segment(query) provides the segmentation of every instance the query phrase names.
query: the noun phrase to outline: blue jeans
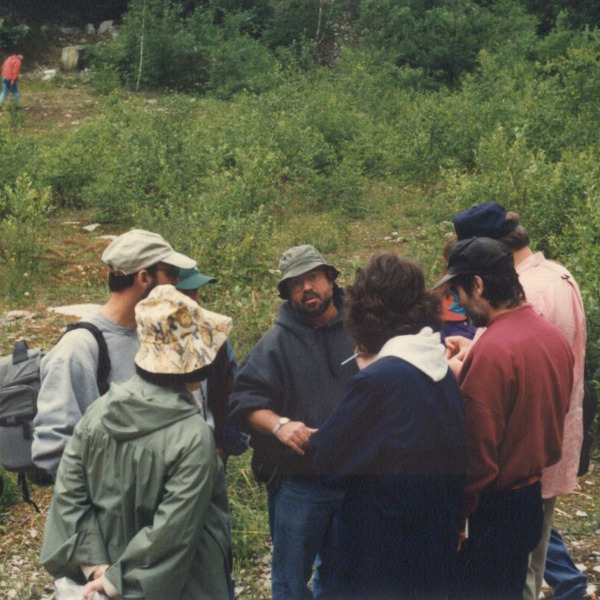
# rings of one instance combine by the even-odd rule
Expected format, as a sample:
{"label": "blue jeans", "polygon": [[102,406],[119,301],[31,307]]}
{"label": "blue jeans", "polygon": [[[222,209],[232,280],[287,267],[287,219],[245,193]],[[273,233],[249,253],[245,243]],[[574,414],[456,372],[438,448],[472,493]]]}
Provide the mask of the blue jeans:
{"label": "blue jeans", "polygon": [[[329,593],[335,573],[335,541],[344,491],[321,483],[318,478],[283,476],[277,491],[268,493],[269,520],[273,544],[272,581],[272,600],[310,600]],[[308,586],[315,561],[316,567],[312,593]]]}
{"label": "blue jeans", "polygon": [[544,578],[549,585],[554,589],[554,600],[572,600],[581,598],[586,594],[587,582],[587,578],[582,572],[577,569],[561,536],[556,530],[552,529],[550,537],[546,559]]}
{"label": "blue jeans", "polygon": [[3,105],[9,93],[12,92],[14,99],[16,104],[19,104],[20,99],[17,79],[11,86],[10,79],[2,78],[2,93],[0,97],[0,106]]}

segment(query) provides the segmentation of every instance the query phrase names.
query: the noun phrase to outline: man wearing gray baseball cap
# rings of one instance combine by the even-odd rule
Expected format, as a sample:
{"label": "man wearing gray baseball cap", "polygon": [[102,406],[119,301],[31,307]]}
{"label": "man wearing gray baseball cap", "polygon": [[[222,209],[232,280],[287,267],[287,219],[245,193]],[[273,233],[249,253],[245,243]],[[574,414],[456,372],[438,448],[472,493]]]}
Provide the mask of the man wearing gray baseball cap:
{"label": "man wearing gray baseball cap", "polygon": [[[302,600],[328,594],[335,565],[333,539],[343,492],[322,482],[305,457],[305,450],[311,436],[330,414],[341,399],[347,383],[357,371],[355,361],[346,359],[353,354],[353,345],[342,327],[343,293],[336,283],[339,271],[325,260],[313,245],[303,245],[287,249],[279,261],[281,276],[278,286],[279,295],[283,300],[275,326],[262,337],[241,365],[230,399],[230,410],[233,423],[250,434],[253,450],[252,464],[255,477],[267,484],[270,525],[273,543],[272,600]],[[317,555],[319,557],[311,591],[308,584]]]}
{"label": "man wearing gray baseball cap", "polygon": [[[135,317],[135,305],[160,284],[177,284],[179,270],[195,267],[195,260],[177,252],[160,234],[138,229],[134,229],[121,235],[111,242],[102,255],[102,260],[109,266],[108,285],[110,293],[108,300],[87,324],[88,330],[78,329],[63,336],[42,361],[40,370],[41,386],[38,397],[38,411],[34,421],[32,456],[36,466],[54,476],[58,468],[63,451],[77,423],[89,405],[101,395],[100,386],[112,382],[124,382],[135,374],[134,356],[139,346]],[[99,381],[100,343],[105,342],[110,366],[107,381]]]}

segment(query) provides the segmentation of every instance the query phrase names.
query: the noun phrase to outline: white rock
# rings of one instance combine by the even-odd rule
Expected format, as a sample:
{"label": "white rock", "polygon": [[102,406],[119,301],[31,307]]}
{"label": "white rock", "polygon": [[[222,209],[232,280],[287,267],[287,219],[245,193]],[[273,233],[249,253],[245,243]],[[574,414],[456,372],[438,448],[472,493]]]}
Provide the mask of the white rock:
{"label": "white rock", "polygon": [[48,308],[49,311],[54,313],[78,317],[82,319],[90,318],[97,313],[101,306],[98,304],[79,304],[77,305],[72,305],[57,307],[52,307]]}
{"label": "white rock", "polygon": [[57,71],[56,69],[44,69],[42,73],[42,81],[50,81],[54,79],[56,75]]}
{"label": "white rock", "polygon": [[62,49],[61,58],[61,66],[63,69],[68,71],[75,70],[77,67],[79,59],[79,48],[75,46],[69,46]]}
{"label": "white rock", "polygon": [[584,511],[579,510],[575,513],[577,517],[582,518],[586,518],[588,517],[588,513]]}
{"label": "white rock", "polygon": [[582,563],[579,563],[575,565],[580,572],[584,573],[587,571],[587,567],[586,565]]}
{"label": "white rock", "polygon": [[93,24],[89,23],[88,23],[85,28],[85,33],[88,35],[95,35],[96,31],[96,30]]}
{"label": "white rock", "polygon": [[113,21],[111,20],[106,20],[101,23],[98,28],[98,34],[101,35],[112,30],[113,26]]}
{"label": "white rock", "polygon": [[92,232],[96,230],[97,228],[101,226],[100,223],[94,223],[82,227],[82,229],[88,232]]}

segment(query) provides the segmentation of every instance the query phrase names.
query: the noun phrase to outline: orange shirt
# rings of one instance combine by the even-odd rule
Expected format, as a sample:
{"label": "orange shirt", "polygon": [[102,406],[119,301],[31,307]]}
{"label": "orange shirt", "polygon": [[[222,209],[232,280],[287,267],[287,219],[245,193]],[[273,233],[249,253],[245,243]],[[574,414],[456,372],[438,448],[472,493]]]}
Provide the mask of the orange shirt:
{"label": "orange shirt", "polygon": [[18,79],[20,72],[22,61],[19,55],[12,55],[6,59],[2,65],[2,79],[9,79],[12,84]]}

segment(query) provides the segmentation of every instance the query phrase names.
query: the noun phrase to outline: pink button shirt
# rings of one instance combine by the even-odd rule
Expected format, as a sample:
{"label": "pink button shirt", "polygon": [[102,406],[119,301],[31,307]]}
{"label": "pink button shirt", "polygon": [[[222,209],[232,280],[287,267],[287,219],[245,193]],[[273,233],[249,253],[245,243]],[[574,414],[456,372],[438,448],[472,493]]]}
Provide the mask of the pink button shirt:
{"label": "pink button shirt", "polygon": [[577,284],[567,269],[558,263],[546,259],[539,251],[518,264],[516,269],[527,298],[537,312],[559,328],[567,338],[575,357],[574,370],[574,384],[564,429],[562,455],[560,462],[543,470],[542,483],[542,497],[549,498],[567,493],[575,489],[583,434],[583,412],[582,407],[584,391],[584,365],[586,342],[586,323],[582,298]]}

